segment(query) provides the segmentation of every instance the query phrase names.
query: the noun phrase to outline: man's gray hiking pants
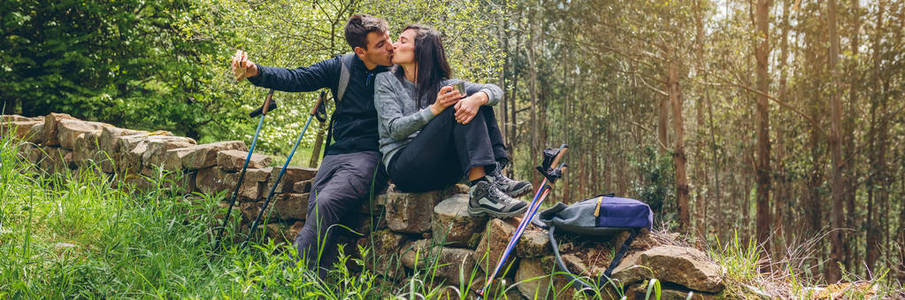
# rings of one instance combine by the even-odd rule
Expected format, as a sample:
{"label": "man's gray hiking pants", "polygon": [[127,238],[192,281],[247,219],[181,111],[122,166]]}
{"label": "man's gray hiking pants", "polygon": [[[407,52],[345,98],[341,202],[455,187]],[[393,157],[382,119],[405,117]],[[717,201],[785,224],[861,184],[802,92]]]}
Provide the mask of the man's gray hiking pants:
{"label": "man's gray hiking pants", "polygon": [[[360,207],[370,198],[371,184],[380,161],[380,154],[376,151],[367,151],[342,154],[326,155],[323,160],[316,175],[309,195],[307,216],[304,226],[295,239],[295,247],[299,250],[299,255],[303,255],[307,258],[309,269],[318,266],[329,269],[336,257],[337,239],[339,235],[349,235],[348,231],[340,226],[333,226],[339,224],[357,230],[361,218]],[[385,172],[381,171],[377,174],[374,189],[375,193],[385,188],[386,182]],[[320,270],[319,274],[324,275],[324,270]],[[322,245],[321,251],[317,248]]]}

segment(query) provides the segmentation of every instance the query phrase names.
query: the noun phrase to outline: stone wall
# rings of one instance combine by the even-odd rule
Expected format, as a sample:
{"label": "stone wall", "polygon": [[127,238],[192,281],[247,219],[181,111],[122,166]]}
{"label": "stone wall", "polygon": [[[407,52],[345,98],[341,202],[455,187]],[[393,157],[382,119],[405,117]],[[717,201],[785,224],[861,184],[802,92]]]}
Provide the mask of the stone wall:
{"label": "stone wall", "polygon": [[[190,194],[196,192],[208,194],[224,193],[229,197],[233,191],[249,149],[243,141],[227,141],[208,144],[199,144],[191,138],[175,136],[165,131],[153,132],[118,128],[109,124],[79,120],[65,114],[52,113],[46,116],[31,118],[13,115],[3,115],[2,131],[15,130],[16,135],[23,140],[20,150],[22,157],[36,163],[37,167],[46,172],[59,172],[65,169],[76,170],[80,168],[95,167],[102,172],[116,176],[136,188],[147,189],[161,179],[161,174],[172,174],[162,179],[165,184],[176,184],[183,193]],[[273,212],[266,227],[269,237],[290,240],[301,227],[306,215],[308,194],[316,169],[297,167],[288,167],[272,201]],[[267,155],[253,154],[239,191],[235,209],[243,217],[243,227],[255,218],[271,186],[270,182],[280,171],[281,167],[270,167],[272,160]],[[241,232],[248,232],[246,227]]]}
{"label": "stone wall", "polygon": [[[2,116],[2,131],[13,130],[24,140],[20,154],[48,173],[96,165],[103,172],[113,174],[140,188],[146,188],[161,169],[184,174],[183,179],[175,183],[186,192],[217,193],[232,193],[248,149],[242,141],[230,141],[199,145],[190,138],[174,136],[168,132],[149,132],[117,128],[108,124],[78,120],[66,114],[51,114],[43,117]],[[444,190],[418,194],[398,193],[391,186],[387,193],[364,205],[360,211],[366,216],[361,225],[354,229],[367,235],[352,241],[370,249],[364,260],[368,267],[389,279],[402,280],[417,268],[438,264],[437,275],[448,284],[458,286],[461,272],[467,280],[474,275],[472,292],[482,288],[487,273],[491,272],[519,221],[470,217],[467,212],[468,197],[464,186],[458,185]],[[631,250],[612,276],[624,285],[627,299],[643,299],[646,290],[643,285],[651,277],[664,283],[663,295],[669,299],[684,299],[691,290],[695,299],[714,298],[724,289],[723,269],[700,251],[677,241],[677,234],[644,232],[632,243]],[[521,238],[507,264],[511,264],[501,276],[507,284],[524,281],[506,295],[512,298],[553,298],[553,295],[535,294],[547,290],[551,280],[547,277],[537,280],[530,279],[549,275],[554,269],[554,260],[546,232],[531,226]],[[268,238],[290,242],[304,223],[311,181],[316,173],[315,169],[290,167],[278,187],[270,223],[265,225]],[[595,241],[568,235],[558,238],[563,259],[571,271],[595,277],[608,267],[614,251],[629,235],[624,233],[607,240]],[[247,224],[256,216],[281,167],[268,167],[272,161],[268,156],[254,154],[250,163],[239,194],[238,208],[243,219],[242,232],[248,232]],[[560,297],[570,297],[575,292],[562,276],[555,276],[552,282]],[[353,247],[348,247],[346,253],[361,256]],[[616,291],[608,287],[606,291],[616,297]]]}

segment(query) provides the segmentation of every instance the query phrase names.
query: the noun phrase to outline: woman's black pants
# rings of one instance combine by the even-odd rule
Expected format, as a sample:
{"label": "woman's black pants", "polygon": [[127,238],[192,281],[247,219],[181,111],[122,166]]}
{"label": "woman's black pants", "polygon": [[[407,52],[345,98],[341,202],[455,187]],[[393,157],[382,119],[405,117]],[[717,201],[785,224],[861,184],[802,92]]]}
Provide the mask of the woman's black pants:
{"label": "woman's black pants", "polygon": [[396,153],[387,167],[390,179],[400,191],[417,193],[440,189],[460,181],[472,167],[485,167],[485,171],[492,171],[498,160],[508,160],[501,133],[492,108],[488,106],[482,106],[470,123],[464,125],[456,122],[454,115],[456,110],[450,106],[431,120],[410,143]]}

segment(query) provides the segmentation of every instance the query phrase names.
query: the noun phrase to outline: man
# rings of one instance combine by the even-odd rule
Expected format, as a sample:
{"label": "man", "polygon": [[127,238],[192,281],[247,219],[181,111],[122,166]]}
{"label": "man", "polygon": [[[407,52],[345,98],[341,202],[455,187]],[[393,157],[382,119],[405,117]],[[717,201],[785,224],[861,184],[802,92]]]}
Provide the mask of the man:
{"label": "man", "polygon": [[[378,73],[386,71],[391,64],[393,45],[389,37],[387,21],[367,15],[353,15],[345,26],[345,39],[355,54],[354,62],[349,68],[348,84],[335,112],[332,132],[335,142],[325,149],[326,154],[314,180],[308,201],[308,215],[304,226],[295,239],[295,244],[300,256],[305,256],[311,269],[320,262],[320,274],[324,275],[324,268],[332,264],[336,254],[336,234],[340,229],[338,223],[355,229],[360,217],[359,209],[365,199],[369,199],[371,184],[380,161],[378,147],[377,116],[374,104],[374,79]],[[246,52],[239,50],[233,59],[232,67],[238,79],[247,78],[253,85],[288,92],[307,92],[329,87],[336,97],[341,70],[341,55],[309,66],[291,69],[260,66],[249,61]],[[381,190],[386,183],[384,172],[380,169],[375,181],[375,191]],[[316,253],[322,249],[323,254]]]}

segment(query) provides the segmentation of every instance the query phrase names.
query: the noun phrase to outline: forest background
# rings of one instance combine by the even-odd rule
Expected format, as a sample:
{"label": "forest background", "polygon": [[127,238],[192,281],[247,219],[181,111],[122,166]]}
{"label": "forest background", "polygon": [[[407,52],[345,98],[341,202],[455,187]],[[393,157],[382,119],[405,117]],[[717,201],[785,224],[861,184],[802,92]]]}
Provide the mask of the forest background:
{"label": "forest background", "polygon": [[[516,178],[539,180],[534,168],[544,146],[570,144],[569,171],[553,198],[567,203],[610,192],[643,200],[653,206],[659,226],[681,232],[701,244],[716,244],[737,234],[744,240],[758,241],[775,261],[796,265],[812,277],[834,282],[847,275],[870,279],[885,271],[905,281],[905,74],[905,1],[778,0],[722,1],[496,0],[468,1],[392,0],[246,1],[234,0],[104,1],[3,0],[0,41],[0,102],[5,114],[42,115],[55,111],[135,129],[164,129],[205,142],[239,139],[250,142],[255,123],[245,115],[262,103],[266,90],[233,81],[227,65],[235,49],[247,50],[254,61],[267,66],[302,67],[348,51],[341,30],[351,13],[367,13],[388,19],[394,39],[407,24],[424,23],[440,29],[456,77],[503,86],[506,95],[496,109],[508,147],[514,156]],[[273,155],[286,155],[318,93],[276,93],[281,109],[267,116],[259,146]],[[302,140],[305,155],[297,164],[315,166],[326,127],[320,123]]]}

